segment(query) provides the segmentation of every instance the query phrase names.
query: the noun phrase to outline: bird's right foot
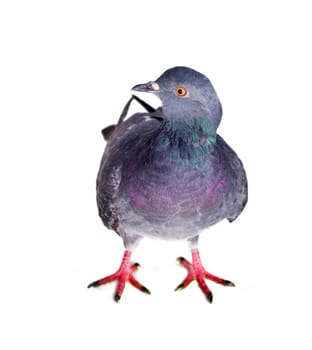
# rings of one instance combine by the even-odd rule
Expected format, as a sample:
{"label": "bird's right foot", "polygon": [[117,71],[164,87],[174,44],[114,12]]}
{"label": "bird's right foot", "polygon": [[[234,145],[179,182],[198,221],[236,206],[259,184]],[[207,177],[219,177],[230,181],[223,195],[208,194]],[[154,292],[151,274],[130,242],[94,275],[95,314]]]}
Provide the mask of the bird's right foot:
{"label": "bird's right foot", "polygon": [[127,281],[135,287],[146,294],[150,294],[150,291],[146,287],[139,283],[133,275],[133,272],[137,270],[140,265],[138,263],[130,264],[130,260],[131,252],[126,250],[123,257],[121,264],[118,270],[113,274],[93,282],[87,286],[88,288],[93,287],[98,287],[109,282],[117,280],[117,286],[115,294],[114,299],[117,303],[121,297],[125,287]]}

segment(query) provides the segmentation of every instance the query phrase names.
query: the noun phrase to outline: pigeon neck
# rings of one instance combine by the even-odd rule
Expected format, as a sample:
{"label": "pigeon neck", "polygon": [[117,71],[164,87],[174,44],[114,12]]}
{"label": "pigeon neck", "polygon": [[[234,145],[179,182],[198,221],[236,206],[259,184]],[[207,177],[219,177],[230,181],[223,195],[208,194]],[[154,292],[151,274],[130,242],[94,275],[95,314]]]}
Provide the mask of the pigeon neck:
{"label": "pigeon neck", "polygon": [[168,144],[175,145],[181,145],[183,144],[190,147],[207,149],[211,147],[215,143],[216,139],[216,132],[210,124],[208,118],[202,117],[198,117],[196,118],[188,118],[177,120],[166,120],[163,124],[161,128],[161,132],[167,141]]}

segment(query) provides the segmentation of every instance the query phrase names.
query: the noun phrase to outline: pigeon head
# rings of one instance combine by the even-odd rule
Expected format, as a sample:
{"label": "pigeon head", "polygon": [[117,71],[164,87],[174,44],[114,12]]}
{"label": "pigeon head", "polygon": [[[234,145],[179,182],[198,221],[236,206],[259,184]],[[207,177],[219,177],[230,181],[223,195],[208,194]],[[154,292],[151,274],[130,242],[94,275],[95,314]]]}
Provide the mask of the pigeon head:
{"label": "pigeon head", "polygon": [[209,120],[210,128],[216,130],[221,120],[222,108],[217,95],[209,79],[202,74],[188,67],[175,67],[166,71],[155,81],[151,81],[147,83],[134,86],[132,90],[153,93],[161,99],[165,119],[173,120],[200,118],[204,118]]}

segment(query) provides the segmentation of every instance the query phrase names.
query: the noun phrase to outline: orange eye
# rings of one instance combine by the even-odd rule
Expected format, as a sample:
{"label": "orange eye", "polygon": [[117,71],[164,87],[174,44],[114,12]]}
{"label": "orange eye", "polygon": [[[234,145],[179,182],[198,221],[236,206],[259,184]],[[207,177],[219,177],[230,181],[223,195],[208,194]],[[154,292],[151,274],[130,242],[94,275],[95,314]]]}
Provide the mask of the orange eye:
{"label": "orange eye", "polygon": [[175,92],[178,97],[182,97],[186,96],[187,92],[187,91],[184,87],[180,86],[178,86],[177,88],[176,86]]}

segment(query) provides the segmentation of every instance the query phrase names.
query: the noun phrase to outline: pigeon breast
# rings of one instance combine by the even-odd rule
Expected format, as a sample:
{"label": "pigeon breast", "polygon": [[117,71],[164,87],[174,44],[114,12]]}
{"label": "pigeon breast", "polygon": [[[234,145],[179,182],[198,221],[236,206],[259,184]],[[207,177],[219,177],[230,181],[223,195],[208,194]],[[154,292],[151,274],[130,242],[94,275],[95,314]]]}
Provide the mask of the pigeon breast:
{"label": "pigeon breast", "polygon": [[121,205],[120,209],[121,224],[129,231],[138,235],[148,236],[172,239],[187,239],[197,235],[202,230],[214,224],[229,215],[226,203],[226,196],[231,191],[233,174],[230,164],[220,150],[217,144],[209,145],[205,148],[199,143],[192,145],[186,144],[181,138],[176,142],[170,141],[161,133],[149,141],[144,149],[139,150],[124,164],[121,181],[120,190]]}

